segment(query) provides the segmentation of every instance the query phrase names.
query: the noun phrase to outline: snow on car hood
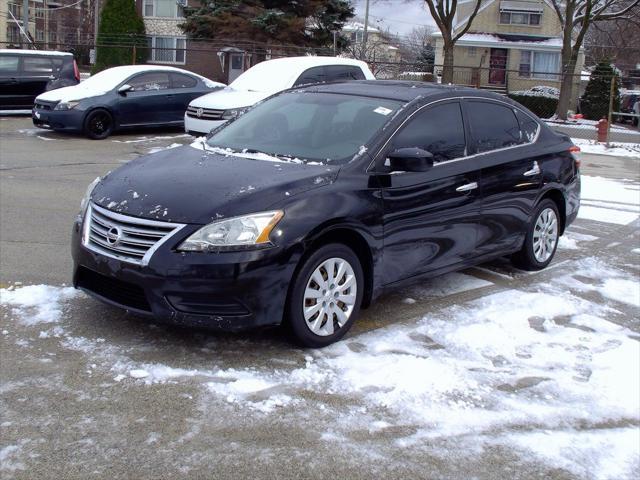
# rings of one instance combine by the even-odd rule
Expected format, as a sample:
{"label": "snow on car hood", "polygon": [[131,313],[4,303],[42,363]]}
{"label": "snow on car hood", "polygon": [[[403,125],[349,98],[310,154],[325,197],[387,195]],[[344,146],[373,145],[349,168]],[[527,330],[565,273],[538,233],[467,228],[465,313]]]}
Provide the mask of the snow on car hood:
{"label": "snow on car hood", "polygon": [[230,109],[241,108],[253,105],[263,99],[271,95],[274,92],[260,92],[237,90],[230,87],[225,88],[199,97],[191,102],[190,106],[194,107],[225,110]]}
{"label": "snow on car hood", "polygon": [[92,192],[91,198],[94,203],[110,210],[144,218],[164,220],[181,223],[206,224],[218,218],[263,211],[294,195],[332,183],[340,169],[336,166],[299,164],[283,162],[264,161],[236,156],[211,153],[188,146],[184,146],[141,157],[126,164],[105,176]]}

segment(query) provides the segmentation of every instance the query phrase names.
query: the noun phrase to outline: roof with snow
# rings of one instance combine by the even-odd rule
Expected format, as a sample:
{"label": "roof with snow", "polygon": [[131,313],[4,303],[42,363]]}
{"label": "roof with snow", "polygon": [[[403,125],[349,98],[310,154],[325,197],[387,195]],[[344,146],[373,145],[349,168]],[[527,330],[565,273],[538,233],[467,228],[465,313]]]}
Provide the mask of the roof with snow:
{"label": "roof with snow", "polygon": [[[346,32],[359,31],[363,31],[364,29],[364,23],[358,22],[348,22],[350,23],[346,23],[343,27],[342,30]],[[367,31],[370,32],[380,32],[380,30],[370,25],[368,25]]]}
{"label": "roof with snow", "polygon": [[[456,45],[478,46],[500,44],[501,47],[528,48],[543,48],[549,50],[561,49],[562,45],[562,38],[558,37],[547,37],[521,34],[475,33],[466,33],[457,41]],[[434,32],[435,37],[441,36],[441,32]]]}

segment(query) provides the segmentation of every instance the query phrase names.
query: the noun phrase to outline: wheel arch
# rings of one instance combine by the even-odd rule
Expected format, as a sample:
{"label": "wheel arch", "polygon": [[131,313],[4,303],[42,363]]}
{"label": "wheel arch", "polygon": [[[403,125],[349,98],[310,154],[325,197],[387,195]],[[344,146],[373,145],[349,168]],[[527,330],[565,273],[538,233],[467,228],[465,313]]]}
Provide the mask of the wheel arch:
{"label": "wheel arch", "polygon": [[560,225],[559,234],[563,236],[566,225],[566,199],[563,193],[560,189],[556,188],[551,188],[543,193],[539,198],[536,204],[537,205],[546,199],[552,200],[556,205],[558,209],[560,216]]}
{"label": "wheel arch", "polygon": [[[359,259],[363,271],[364,279],[364,289],[361,308],[365,308],[369,306],[373,298],[374,286],[374,262],[373,249],[365,237],[356,226],[348,224],[332,224],[316,229],[307,236],[302,243],[303,248],[303,252],[299,260],[294,273],[293,278],[295,278],[304,262],[311,254],[321,246],[333,243],[342,244],[350,248]],[[291,294],[291,287],[290,285],[287,297]]]}

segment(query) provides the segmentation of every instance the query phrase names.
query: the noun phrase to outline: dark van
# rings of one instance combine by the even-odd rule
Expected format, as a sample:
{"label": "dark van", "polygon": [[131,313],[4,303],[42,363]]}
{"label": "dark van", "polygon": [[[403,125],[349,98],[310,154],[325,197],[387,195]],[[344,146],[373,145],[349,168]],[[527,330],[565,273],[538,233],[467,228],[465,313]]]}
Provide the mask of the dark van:
{"label": "dark van", "polygon": [[0,49],[0,109],[29,109],[33,107],[35,97],[46,91],[78,84],[80,79],[77,65],[71,53],[52,51],[6,49]]}

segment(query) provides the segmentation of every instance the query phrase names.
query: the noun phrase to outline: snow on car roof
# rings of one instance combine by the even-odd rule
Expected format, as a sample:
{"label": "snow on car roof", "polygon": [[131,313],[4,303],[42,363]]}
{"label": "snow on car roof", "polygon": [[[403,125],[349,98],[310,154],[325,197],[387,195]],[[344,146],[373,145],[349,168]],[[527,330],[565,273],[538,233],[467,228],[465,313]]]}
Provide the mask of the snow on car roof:
{"label": "snow on car roof", "polygon": [[276,92],[290,87],[296,78],[306,69],[318,66],[331,65],[350,65],[362,68],[365,73],[369,71],[367,64],[362,61],[348,58],[324,56],[299,56],[274,59],[261,62],[250,68],[230,84],[231,88],[238,90],[270,92]]}
{"label": "snow on car roof", "polygon": [[73,54],[69,52],[52,51],[42,50],[13,49],[0,49],[0,54],[4,54],[37,55],[42,56],[40,55],[51,56],[69,56]]}

